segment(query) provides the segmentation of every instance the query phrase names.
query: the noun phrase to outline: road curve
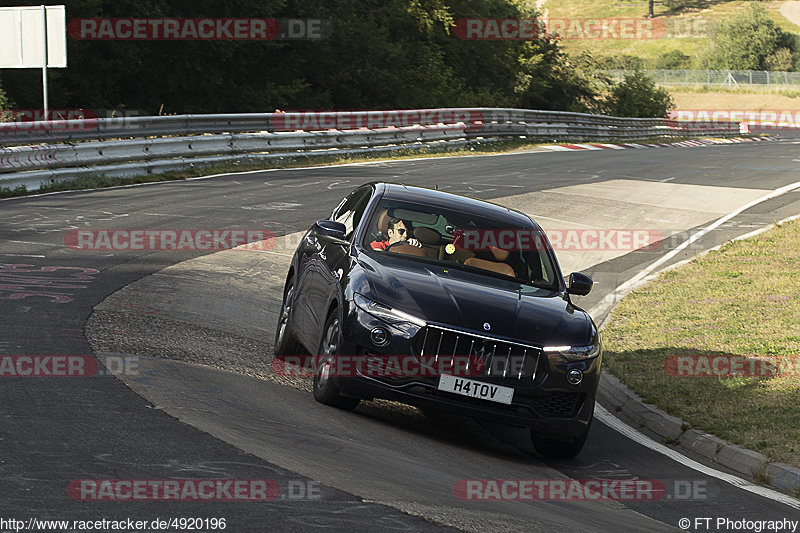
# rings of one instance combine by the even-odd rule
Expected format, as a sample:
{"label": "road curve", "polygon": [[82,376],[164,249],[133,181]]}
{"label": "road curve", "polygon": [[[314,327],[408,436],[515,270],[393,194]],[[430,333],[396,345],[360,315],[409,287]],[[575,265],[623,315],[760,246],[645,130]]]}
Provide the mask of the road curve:
{"label": "road curve", "polygon": [[[19,511],[27,501],[25,486],[42,498],[42,512],[93,515],[98,509],[64,497],[63,486],[71,479],[103,477],[175,477],[178,472],[204,472],[201,463],[238,464],[226,475],[252,477],[252,469],[267,469],[285,478],[299,475],[324,483],[326,502],[294,501],[271,508],[268,525],[300,530],[329,521],[346,520],[368,529],[367,513],[401,529],[433,526],[409,514],[467,530],[521,529],[600,531],[619,529],[674,530],[682,516],[727,516],[754,519],[792,517],[796,510],[744,492],[665,458],[596,423],[585,450],[576,460],[544,463],[536,457],[524,432],[446,415],[429,415],[387,402],[369,402],[350,414],[315,405],[303,382],[280,382],[266,369],[287,250],[270,253],[228,251],[200,257],[171,252],[98,254],[65,249],[62,233],[70,228],[151,228],[266,227],[288,237],[325,215],[346,191],[373,178],[429,185],[435,175],[441,188],[507,203],[567,228],[592,218],[595,228],[656,224],[677,236],[718,217],[719,211],[792,181],[798,163],[792,160],[793,140],[765,144],[593,153],[521,154],[491,157],[426,160],[288,171],[260,172],[191,182],[27,198],[2,204],[2,262],[97,269],[81,288],[62,289],[73,301],[55,305],[50,297],[9,298],[4,326],[11,333],[2,353],[89,353],[81,330],[93,307],[86,334],[95,351],[140,355],[139,374],[120,376],[142,400],[111,378],[65,385],[62,380],[10,380],[17,397],[6,409],[7,442],[33,474],[26,480],[13,470],[0,471],[19,497],[0,503],[0,510]],[[486,478],[567,479],[610,477],[698,483],[708,489],[706,499],[627,502],[477,502],[457,500],[451,488],[460,479]],[[665,249],[613,254],[567,253],[562,263],[586,270],[598,280],[600,289],[580,303],[589,308]],[[706,247],[800,210],[796,192],[749,209],[705,238]],[[243,529],[258,529],[262,523],[249,511],[218,504],[202,504],[204,514],[222,508]],[[73,465],[67,474],[52,475],[60,441]],[[152,513],[167,508],[185,513],[186,504],[136,503],[137,512]],[[332,510],[344,500],[366,506],[346,517]],[[149,460],[135,463],[136,454],[150,455]],[[3,400],[11,400],[12,391],[4,389]],[[39,442],[41,453],[26,447]],[[187,424],[171,422],[164,412]],[[647,215],[667,222],[646,221]],[[216,453],[226,460],[210,461]]]}

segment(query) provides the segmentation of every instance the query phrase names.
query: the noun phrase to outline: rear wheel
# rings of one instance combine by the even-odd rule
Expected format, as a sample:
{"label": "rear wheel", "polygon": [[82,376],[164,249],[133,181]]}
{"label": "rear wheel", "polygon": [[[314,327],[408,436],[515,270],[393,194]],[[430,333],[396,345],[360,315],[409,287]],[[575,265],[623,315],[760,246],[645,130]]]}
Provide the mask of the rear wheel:
{"label": "rear wheel", "polygon": [[568,440],[561,440],[552,438],[542,437],[531,431],[531,437],[534,447],[538,453],[546,458],[555,459],[567,459],[575,457],[582,449],[587,439],[591,427],[592,419],[591,418],[583,433]]}
{"label": "rear wheel", "polygon": [[274,347],[274,352],[276,356],[282,356],[297,355],[299,351],[299,344],[292,333],[290,320],[294,293],[293,277],[287,283],[284,293],[281,310],[275,336]]}
{"label": "rear wheel", "polygon": [[335,368],[340,334],[340,325],[336,310],[334,310],[327,319],[324,329],[324,333],[318,351],[315,377],[313,381],[313,394],[315,399],[321,403],[343,409],[350,410],[356,407],[361,400],[342,396],[339,388],[334,381]]}

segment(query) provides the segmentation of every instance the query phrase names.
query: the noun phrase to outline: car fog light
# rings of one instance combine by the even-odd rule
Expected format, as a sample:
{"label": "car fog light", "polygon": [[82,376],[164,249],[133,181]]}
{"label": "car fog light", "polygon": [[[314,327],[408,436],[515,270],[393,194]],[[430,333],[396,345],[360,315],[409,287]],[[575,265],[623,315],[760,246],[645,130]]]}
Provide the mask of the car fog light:
{"label": "car fog light", "polygon": [[389,341],[390,337],[390,333],[384,328],[380,327],[375,327],[371,332],[371,342],[377,346],[385,346]]}
{"label": "car fog light", "polygon": [[583,375],[581,371],[577,369],[573,369],[568,372],[567,377],[567,381],[573,385],[577,385],[581,383]]}

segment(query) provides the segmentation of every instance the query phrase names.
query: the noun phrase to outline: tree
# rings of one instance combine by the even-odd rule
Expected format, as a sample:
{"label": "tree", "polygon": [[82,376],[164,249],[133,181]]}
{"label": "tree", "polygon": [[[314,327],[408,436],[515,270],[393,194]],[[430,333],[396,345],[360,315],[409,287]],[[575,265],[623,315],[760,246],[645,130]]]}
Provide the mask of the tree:
{"label": "tree", "polygon": [[[586,57],[568,57],[558,39],[545,35],[527,39],[467,39],[455,34],[454,22],[461,18],[484,20],[496,18],[527,19],[538,17],[533,0],[292,0],[70,0],[66,18],[108,18],[239,17],[319,19],[331,22],[333,31],[328,38],[316,40],[236,41],[166,41],[84,40],[68,38],[69,68],[51,71],[50,100],[52,108],[107,110],[125,108],[156,114],[163,105],[163,113],[267,112],[277,109],[391,109],[432,107],[522,107],[557,110],[596,111],[609,87]],[[20,107],[40,107],[37,71],[4,73],[5,89]],[[20,4],[35,4],[42,0],[15,0]]]}
{"label": "tree", "polygon": [[679,50],[672,50],[659,56],[654,63],[654,68],[659,69],[684,69],[688,68],[691,60],[690,56],[685,54]]}
{"label": "tree", "polygon": [[660,118],[666,117],[667,113],[675,105],[668,91],[655,85],[654,81],[643,71],[636,70],[627,74],[622,82],[613,88],[606,104],[608,114],[621,117]]}
{"label": "tree", "polygon": [[0,85],[0,122],[7,122],[13,119],[12,103],[4,91],[1,82]]}
{"label": "tree", "polygon": [[10,102],[2,87],[2,83],[0,83],[0,122],[6,121],[6,115],[8,111],[11,106]]}
{"label": "tree", "polygon": [[603,56],[597,59],[598,68],[609,70],[630,70],[643,69],[647,66],[645,60],[640,57],[627,54],[619,54],[613,55]]}
{"label": "tree", "polygon": [[775,71],[789,71],[793,70],[793,64],[794,62],[791,51],[789,48],[782,47],[777,49],[774,53],[767,57],[764,62],[766,70]]}
{"label": "tree", "polygon": [[711,30],[711,45],[702,59],[706,67],[712,69],[763,70],[769,67],[769,58],[773,56],[787,39],[783,32],[771,19],[765,7],[759,3],[752,3]]}
{"label": "tree", "polygon": [[[286,47],[285,43],[273,41],[158,41],[82,40],[67,36],[68,68],[49,71],[51,108],[113,109],[126,108],[156,113],[162,105],[165,113],[188,112],[225,112],[264,111],[271,102],[280,100],[280,95],[294,90],[291,80],[286,82],[279,50]],[[212,0],[72,0],[67,3],[67,19],[85,18],[276,17],[287,0],[230,0],[223,2]],[[4,76],[6,90],[21,107],[41,108],[41,95],[30,88],[40,86],[41,75],[32,69],[21,69]],[[40,0],[16,0],[17,4],[41,4]]]}

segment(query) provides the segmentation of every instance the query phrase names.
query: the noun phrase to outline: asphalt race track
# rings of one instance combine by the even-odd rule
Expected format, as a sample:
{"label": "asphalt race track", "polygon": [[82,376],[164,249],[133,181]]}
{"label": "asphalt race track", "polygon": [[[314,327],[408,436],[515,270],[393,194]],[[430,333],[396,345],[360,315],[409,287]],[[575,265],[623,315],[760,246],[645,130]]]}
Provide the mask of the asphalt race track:
{"label": "asphalt race track", "polygon": [[[693,522],[701,517],[759,520],[799,519],[800,505],[762,497],[685,466],[631,440],[596,420],[584,451],[574,460],[544,462],[536,455],[524,431],[383,402],[365,402],[350,414],[314,403],[306,382],[284,379],[270,372],[271,345],[286,265],[297,234],[328,214],[343,196],[359,184],[377,179],[427,186],[492,200],[529,212],[547,228],[658,228],[666,238],[662,246],[648,251],[570,251],[558,254],[565,274],[579,268],[597,281],[592,295],[575,300],[587,310],[698,229],[745,204],[798,180],[798,141],[790,137],[775,141],[706,147],[521,153],[511,155],[430,159],[250,173],[152,185],[46,195],[0,201],[0,355],[110,355],[109,367],[90,377],[3,377],[0,381],[0,478],[3,483],[0,518],[78,520],[116,519],[225,518],[228,531],[410,531],[455,528],[470,531],[677,531],[680,518],[692,519],[691,531],[716,531]],[[265,228],[283,237],[273,250],[199,253],[160,251],[84,251],[64,246],[69,229],[244,229]],[[472,501],[457,499],[452,487],[466,479],[569,479],[657,479],[668,491],[659,501]],[[271,502],[215,501],[84,501],[66,491],[75,480],[153,480],[178,478],[274,480],[281,493]],[[767,224],[800,213],[800,189],[747,208],[669,261],[673,263]],[[117,360],[136,355],[132,367],[118,369]]]}

